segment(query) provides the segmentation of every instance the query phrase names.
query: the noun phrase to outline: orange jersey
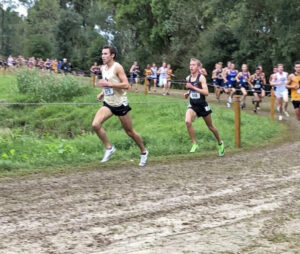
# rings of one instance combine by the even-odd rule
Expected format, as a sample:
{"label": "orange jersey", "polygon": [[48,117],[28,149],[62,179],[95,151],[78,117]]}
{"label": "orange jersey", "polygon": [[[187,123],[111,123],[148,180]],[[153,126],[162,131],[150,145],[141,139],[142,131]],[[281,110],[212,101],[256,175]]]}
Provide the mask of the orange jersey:
{"label": "orange jersey", "polygon": [[292,88],[291,91],[291,97],[293,101],[300,101],[300,76],[294,76],[293,80],[292,81],[291,85],[297,85],[297,88]]}
{"label": "orange jersey", "polygon": [[170,81],[171,79],[171,74],[173,73],[172,70],[173,69],[169,69],[167,73],[167,80]]}
{"label": "orange jersey", "polygon": [[152,74],[152,73],[151,69],[145,69],[144,73],[146,77],[150,77]]}

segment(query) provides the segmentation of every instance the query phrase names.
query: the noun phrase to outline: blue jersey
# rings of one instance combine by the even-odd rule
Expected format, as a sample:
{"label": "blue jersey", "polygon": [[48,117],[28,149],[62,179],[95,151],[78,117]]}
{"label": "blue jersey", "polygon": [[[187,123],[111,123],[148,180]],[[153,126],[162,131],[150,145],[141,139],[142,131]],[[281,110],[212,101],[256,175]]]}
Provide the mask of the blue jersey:
{"label": "blue jersey", "polygon": [[240,85],[243,87],[248,87],[249,72],[248,74],[248,72],[246,73],[242,73],[241,77],[240,78]]}
{"label": "blue jersey", "polygon": [[227,84],[230,85],[236,85],[236,81],[237,71],[235,70],[231,71],[233,70],[229,70],[229,72],[227,72],[227,77],[226,75],[227,80]]}

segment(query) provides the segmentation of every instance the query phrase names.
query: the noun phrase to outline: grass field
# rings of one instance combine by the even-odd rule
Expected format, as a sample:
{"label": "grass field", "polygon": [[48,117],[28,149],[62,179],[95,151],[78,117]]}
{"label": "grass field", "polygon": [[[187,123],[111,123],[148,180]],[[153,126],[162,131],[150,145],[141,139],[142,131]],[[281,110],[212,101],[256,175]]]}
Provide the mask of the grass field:
{"label": "grass field", "polygon": [[[96,103],[92,105],[55,105],[33,106],[1,106],[0,115],[0,172],[14,171],[24,168],[36,168],[48,166],[96,162],[102,158],[104,147],[92,131],[91,124],[94,116],[101,104],[96,102],[96,96],[100,90],[96,89],[90,89],[89,93],[83,96],[73,98],[72,102]],[[185,113],[188,101],[182,99],[152,95],[137,94],[129,91],[128,95],[132,109],[131,113],[135,130],[141,134],[150,154],[150,159],[157,157],[163,157],[171,155],[188,155],[191,144],[184,122]],[[266,118],[242,112],[242,141],[243,147],[248,148],[263,145],[278,137],[285,127],[277,122],[273,122]],[[117,149],[112,161],[125,161],[138,160],[139,150],[132,140],[126,136],[117,118],[113,117],[106,122],[104,126],[111,141]],[[213,122],[218,129],[223,140],[227,151],[234,149],[234,118],[233,111],[215,105],[211,105],[213,112]],[[0,102],[16,102],[24,99],[24,95],[19,93],[16,84],[16,77],[12,75],[0,75]],[[201,149],[195,155],[210,153],[216,150],[216,141],[201,119],[194,124]]]}

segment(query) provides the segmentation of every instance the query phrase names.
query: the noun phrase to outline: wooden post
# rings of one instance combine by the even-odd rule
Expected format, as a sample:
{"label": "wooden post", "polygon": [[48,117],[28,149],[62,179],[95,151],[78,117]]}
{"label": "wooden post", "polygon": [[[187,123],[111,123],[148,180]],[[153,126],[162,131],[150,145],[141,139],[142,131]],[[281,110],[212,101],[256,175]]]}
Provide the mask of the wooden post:
{"label": "wooden post", "polygon": [[146,77],[145,76],[144,85],[144,94],[147,95],[148,93],[148,81]]}
{"label": "wooden post", "polygon": [[270,108],[271,106],[270,111],[271,116],[270,114],[271,120],[275,121],[274,120],[275,118],[274,119],[275,107],[275,92],[272,88],[271,93],[271,101],[270,105],[271,103]]}
{"label": "wooden post", "polygon": [[96,76],[93,72],[92,77],[92,87],[95,88]]}
{"label": "wooden post", "polygon": [[235,123],[235,146],[239,148],[241,147],[241,133],[240,126],[241,122],[240,107],[240,96],[234,96],[234,105]]}

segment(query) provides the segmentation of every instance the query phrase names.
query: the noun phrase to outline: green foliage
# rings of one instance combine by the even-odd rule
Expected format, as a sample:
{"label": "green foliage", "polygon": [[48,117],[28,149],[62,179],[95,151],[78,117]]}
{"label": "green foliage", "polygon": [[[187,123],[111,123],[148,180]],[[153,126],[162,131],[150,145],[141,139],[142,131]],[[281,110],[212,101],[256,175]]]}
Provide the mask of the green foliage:
{"label": "green foliage", "polygon": [[[55,105],[16,107],[3,107],[0,112],[0,170],[10,170],[18,168],[56,165],[100,161],[104,148],[98,137],[92,130],[91,126],[94,115],[102,104],[97,105]],[[187,104],[186,100],[177,98],[138,94],[130,92],[128,94],[132,109],[131,114],[135,130],[141,134],[152,158],[170,155],[188,155],[191,144],[184,121]],[[259,144],[265,144],[282,132],[283,128],[279,123],[271,121],[265,118],[242,112],[242,143],[244,147],[255,147]],[[113,117],[103,124],[110,140],[117,148],[117,153],[113,156],[114,161],[123,160],[121,161],[138,160],[139,151],[134,141],[125,134],[117,117]],[[234,147],[234,118],[233,111],[215,105],[211,105],[213,112],[212,116],[214,124],[218,129],[228,151]],[[216,141],[212,134],[205,125],[202,119],[197,119],[194,124],[197,138],[200,144],[201,153],[213,152],[217,153],[216,146]],[[96,97],[100,90],[90,89],[84,96],[72,98],[72,102],[96,102]],[[5,88],[11,76],[7,76],[4,80],[0,80],[0,90],[5,91],[4,98],[11,98],[10,93],[17,93],[14,88],[16,82],[10,84],[10,89]],[[26,93],[26,86],[21,88]]]}
{"label": "green foliage", "polygon": [[30,70],[24,70],[19,72],[17,76],[17,81],[19,92],[26,95],[26,101],[31,102],[42,102],[65,101],[70,101],[73,97],[82,95],[87,92],[88,88],[80,83],[76,78],[72,76],[56,75],[57,74],[42,73],[38,71]]}
{"label": "green foliage", "polygon": [[38,58],[42,58],[45,59],[52,55],[53,48],[51,43],[48,39],[48,38],[42,35],[37,35],[39,34],[35,35],[32,35],[30,39],[26,43],[26,51],[28,56],[34,56]]}

